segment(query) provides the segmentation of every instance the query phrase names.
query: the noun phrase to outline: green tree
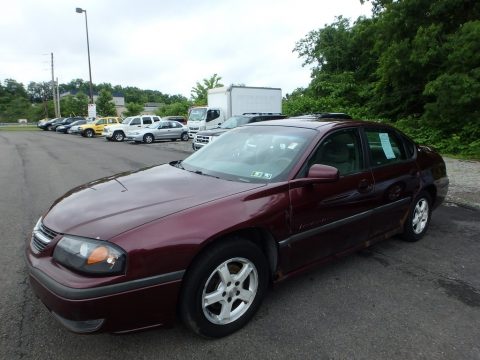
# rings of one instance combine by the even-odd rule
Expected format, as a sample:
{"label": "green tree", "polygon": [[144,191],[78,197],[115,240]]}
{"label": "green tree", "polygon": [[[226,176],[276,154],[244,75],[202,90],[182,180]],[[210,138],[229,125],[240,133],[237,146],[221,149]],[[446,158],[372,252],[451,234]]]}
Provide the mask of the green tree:
{"label": "green tree", "polygon": [[122,114],[125,116],[133,116],[138,115],[144,110],[144,106],[141,104],[139,104],[131,102],[126,104],[126,108],[127,110]]}
{"label": "green tree", "polygon": [[176,115],[187,116],[189,107],[193,104],[187,101],[182,101],[184,102],[178,102],[170,104],[168,104],[158,109],[154,114],[158,115],[162,117],[167,116],[174,116]]}
{"label": "green tree", "polygon": [[22,83],[20,83],[12,79],[5,79],[3,85],[0,81],[0,121],[9,122],[16,122],[20,118],[29,118],[31,105],[26,91]]}
{"label": "green tree", "polygon": [[82,92],[78,92],[75,96],[69,95],[61,99],[61,111],[64,116],[88,116],[88,107],[89,99],[87,95]]}
{"label": "green tree", "polygon": [[480,2],[471,0],[372,0],[373,14],[371,18],[360,18],[352,24],[347,20],[340,17],[333,23],[311,32],[297,43],[294,50],[303,58],[305,64],[312,67],[312,79],[308,87],[285,98],[284,111],[296,112],[302,109],[328,111],[343,109],[353,115],[371,118],[380,118],[395,122],[408,133],[445,151],[480,155],[479,132],[480,55],[479,40]]}
{"label": "green tree", "polygon": [[191,98],[195,105],[207,105],[207,100],[208,90],[211,89],[224,86],[219,82],[222,78],[215,74],[209,78],[203,79],[201,83],[199,82],[196,83],[196,86],[191,89]]}
{"label": "green tree", "polygon": [[99,95],[96,101],[96,109],[98,114],[102,116],[116,116],[117,114],[116,110],[115,105],[113,102],[113,98],[111,94],[108,90],[102,89],[104,90],[101,90]]}

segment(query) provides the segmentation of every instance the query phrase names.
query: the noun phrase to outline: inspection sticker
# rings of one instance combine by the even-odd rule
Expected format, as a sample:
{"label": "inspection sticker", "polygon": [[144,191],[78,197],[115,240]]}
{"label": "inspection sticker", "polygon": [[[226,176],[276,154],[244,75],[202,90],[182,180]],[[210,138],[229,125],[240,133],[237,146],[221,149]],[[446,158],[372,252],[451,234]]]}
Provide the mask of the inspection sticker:
{"label": "inspection sticker", "polygon": [[253,171],[251,174],[252,177],[262,178],[263,179],[271,179],[273,174],[264,172],[259,171]]}
{"label": "inspection sticker", "polygon": [[389,137],[388,133],[379,133],[379,137],[381,142],[381,145],[387,159],[395,159],[396,156],[395,155],[393,151],[391,143]]}

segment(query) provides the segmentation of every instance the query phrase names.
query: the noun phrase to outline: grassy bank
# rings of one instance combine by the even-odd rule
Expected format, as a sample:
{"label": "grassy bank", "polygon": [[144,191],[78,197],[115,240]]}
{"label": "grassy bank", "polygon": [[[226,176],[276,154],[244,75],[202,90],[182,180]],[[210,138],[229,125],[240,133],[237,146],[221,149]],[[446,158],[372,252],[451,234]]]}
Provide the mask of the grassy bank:
{"label": "grassy bank", "polygon": [[35,125],[8,125],[4,126],[0,126],[0,131],[39,131],[40,129]]}

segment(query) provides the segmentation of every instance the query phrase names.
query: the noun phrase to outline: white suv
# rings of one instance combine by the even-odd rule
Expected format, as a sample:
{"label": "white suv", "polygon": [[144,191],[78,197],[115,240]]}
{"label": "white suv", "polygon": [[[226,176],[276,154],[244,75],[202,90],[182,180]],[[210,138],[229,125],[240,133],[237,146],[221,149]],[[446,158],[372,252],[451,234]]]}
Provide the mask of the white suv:
{"label": "white suv", "polygon": [[110,125],[105,127],[102,134],[107,140],[112,141],[112,140],[122,142],[125,138],[126,132],[132,130],[136,128],[143,128],[157,122],[161,121],[161,118],[158,116],[144,115],[134,116],[125,118],[121,124]]}

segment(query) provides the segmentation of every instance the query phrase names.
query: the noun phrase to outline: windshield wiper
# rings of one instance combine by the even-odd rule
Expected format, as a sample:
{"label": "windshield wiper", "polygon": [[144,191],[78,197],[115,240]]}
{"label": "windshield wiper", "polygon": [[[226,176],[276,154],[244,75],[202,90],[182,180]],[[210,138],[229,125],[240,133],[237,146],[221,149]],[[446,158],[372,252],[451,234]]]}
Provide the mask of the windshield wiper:
{"label": "windshield wiper", "polygon": [[174,161],[170,163],[173,166],[179,168],[183,170],[187,170],[181,165],[182,161],[178,160],[180,161]]}
{"label": "windshield wiper", "polygon": [[[199,175],[207,176],[215,178],[220,179],[220,177],[208,174],[205,173],[199,170],[193,170],[195,171],[190,171]],[[189,171],[191,170],[186,170]]]}

